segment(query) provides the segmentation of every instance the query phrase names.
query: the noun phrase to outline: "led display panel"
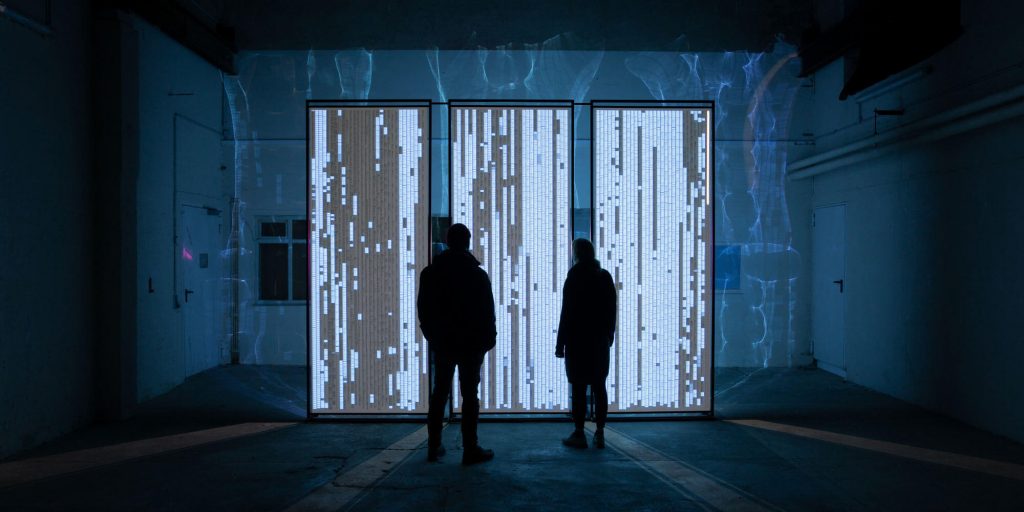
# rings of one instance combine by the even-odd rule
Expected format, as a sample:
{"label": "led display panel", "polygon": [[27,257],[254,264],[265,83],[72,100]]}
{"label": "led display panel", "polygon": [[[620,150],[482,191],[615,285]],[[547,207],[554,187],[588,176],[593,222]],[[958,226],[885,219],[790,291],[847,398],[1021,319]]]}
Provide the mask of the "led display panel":
{"label": "led display panel", "polygon": [[618,321],[608,381],[610,412],[710,412],[712,395],[713,233],[711,106],[595,106],[592,112],[593,146],[593,240],[599,261],[612,274],[618,293]]}
{"label": "led display panel", "polygon": [[[563,361],[554,357],[563,283],[570,264],[571,253],[572,105],[568,103],[525,106],[482,105],[452,105],[450,110],[451,222],[465,224],[472,234],[471,249],[491,278],[497,321],[497,345],[484,360],[480,389],[481,413],[542,413],[568,410],[570,405]],[[460,404],[456,385],[454,404]]]}
{"label": "led display panel", "polygon": [[310,413],[315,414],[353,413],[358,414],[426,413],[429,381],[427,345],[418,327],[415,304],[419,272],[429,263],[429,104],[410,106],[359,106],[310,104],[307,109],[308,121],[310,296],[309,305]]}

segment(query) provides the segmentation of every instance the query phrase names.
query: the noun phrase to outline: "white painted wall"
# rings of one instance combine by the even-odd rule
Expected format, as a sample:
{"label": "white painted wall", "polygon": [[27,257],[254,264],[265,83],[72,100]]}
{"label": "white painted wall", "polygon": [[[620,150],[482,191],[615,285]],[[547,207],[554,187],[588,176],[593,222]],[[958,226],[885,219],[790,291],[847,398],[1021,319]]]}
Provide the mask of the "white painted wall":
{"label": "white painted wall", "polygon": [[[224,228],[222,245],[226,250],[229,219],[230,173],[221,170],[221,148],[218,143],[221,124],[223,90],[219,71],[196,55],[145,22],[135,19],[139,49],[139,120],[138,235],[137,315],[138,399],[144,400],[169,390],[187,378],[181,304],[185,300],[175,280],[175,265],[180,265],[180,248],[175,248],[174,235],[175,213],[174,192],[177,187],[179,200],[221,209]],[[185,140],[213,140],[213,149],[195,145],[202,154],[187,154],[192,165],[175,165],[184,160],[180,152],[176,161],[175,148]],[[224,278],[228,278],[225,252],[211,257],[211,264],[223,269]],[[218,303],[215,315],[226,316],[230,304],[226,299]],[[223,342],[223,336],[208,342],[219,344]],[[153,291],[148,291],[151,278]]]}
{"label": "white painted wall", "polygon": [[244,249],[239,256],[240,304],[239,360],[244,364],[273,364],[306,365],[306,303],[274,304],[261,304],[258,300],[258,246],[256,241],[260,227],[258,219],[274,219],[280,217],[305,217],[305,193],[306,181],[304,167],[300,176],[293,173],[296,162],[305,162],[305,146],[302,141],[270,142],[257,149],[259,156],[251,174],[241,181],[241,196],[246,214],[242,221],[241,243]]}
{"label": "white painted wall", "polygon": [[0,423],[0,457],[27,448],[88,423],[93,415],[94,342],[93,265],[94,246],[91,133],[91,18],[87,2],[63,2],[53,13],[53,35],[42,35],[0,16],[0,144],[0,241],[5,263],[0,266]]}
{"label": "white painted wall", "polygon": [[[849,380],[950,415],[1017,440],[1024,440],[1024,385],[1019,370],[1024,353],[1019,320],[1024,303],[1019,290],[1024,283],[1020,263],[1024,248],[1024,204],[1019,199],[1024,180],[1024,119],[1020,116],[925,144],[893,146],[893,151],[805,180],[813,184],[813,206],[844,202],[847,206],[846,343]],[[819,136],[813,155],[857,141],[877,138],[888,132],[1023,84],[1024,43],[1016,23],[1024,13],[1024,7],[1000,2],[963,2],[963,36],[923,64],[931,66],[932,74],[859,105],[855,97],[839,103],[843,67],[837,62],[816,74],[816,88],[802,90],[797,109],[811,113],[796,125]],[[872,109],[906,108],[904,117],[880,119],[878,135],[873,135]]]}

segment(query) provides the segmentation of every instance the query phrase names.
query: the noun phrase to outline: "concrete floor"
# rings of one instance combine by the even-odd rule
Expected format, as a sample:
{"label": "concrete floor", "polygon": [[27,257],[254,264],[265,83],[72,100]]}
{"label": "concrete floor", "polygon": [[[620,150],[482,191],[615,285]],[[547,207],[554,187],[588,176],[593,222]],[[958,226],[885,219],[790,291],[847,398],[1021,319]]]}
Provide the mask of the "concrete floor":
{"label": "concrete floor", "polygon": [[408,510],[989,510],[1024,510],[1024,446],[848,383],[823,371],[792,369],[720,369],[717,375],[717,421],[616,422],[609,425],[608,449],[571,450],[558,442],[572,429],[569,422],[481,424],[481,443],[496,450],[494,462],[467,468],[460,466],[461,446],[457,427],[446,429],[447,457],[437,464],[426,463],[422,425],[406,423],[373,424],[305,423],[305,369],[273,367],[225,367],[201,373],[170,393],[145,404],[133,420],[90,428],[0,463],[0,510]]}

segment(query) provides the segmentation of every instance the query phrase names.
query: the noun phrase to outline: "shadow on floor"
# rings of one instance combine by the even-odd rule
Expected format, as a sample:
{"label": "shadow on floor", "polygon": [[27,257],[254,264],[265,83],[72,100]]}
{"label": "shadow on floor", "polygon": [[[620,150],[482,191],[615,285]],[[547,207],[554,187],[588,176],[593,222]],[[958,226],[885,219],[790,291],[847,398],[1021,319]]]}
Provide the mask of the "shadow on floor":
{"label": "shadow on floor", "polygon": [[[173,391],[142,405],[135,418],[75,433],[19,458],[64,454],[91,447],[115,447],[156,439],[170,448],[116,461],[0,488],[3,510],[282,510],[318,494],[337,497],[340,488],[352,495],[345,507],[370,510],[735,510],[1024,510],[1024,446],[813,369],[724,368],[716,370],[716,421],[621,421],[610,424],[607,450],[572,450],[559,442],[571,429],[571,421],[482,423],[480,441],[498,454],[493,462],[467,469],[458,464],[461,448],[458,428],[447,428],[444,434],[450,453],[442,463],[427,464],[424,449],[401,447],[402,440],[423,433],[421,424],[305,422],[306,374],[304,367],[235,366],[218,368],[193,377]],[[255,422],[289,422],[272,430],[178,447],[158,439],[169,435],[196,436],[223,429],[239,429]],[[928,460],[937,451],[946,459]]]}
{"label": "shadow on floor", "polygon": [[306,367],[257,365],[234,365],[214,368],[189,377],[185,382],[166,393],[140,404],[130,418],[121,421],[95,424],[62,437],[36,448],[19,453],[6,460],[17,460],[205,429],[250,422],[294,422],[306,420]]}

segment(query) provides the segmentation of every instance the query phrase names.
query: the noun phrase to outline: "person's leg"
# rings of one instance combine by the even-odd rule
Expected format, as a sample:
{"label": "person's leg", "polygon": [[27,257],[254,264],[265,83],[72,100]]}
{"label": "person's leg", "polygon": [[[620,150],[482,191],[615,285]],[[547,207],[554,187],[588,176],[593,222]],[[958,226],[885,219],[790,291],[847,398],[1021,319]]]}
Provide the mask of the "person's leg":
{"label": "person's leg", "polygon": [[452,358],[439,355],[434,352],[434,386],[430,393],[428,413],[428,458],[441,444],[441,435],[446,404],[450,395],[455,364]]}
{"label": "person's leg", "polygon": [[479,413],[479,405],[478,388],[480,381],[480,372],[483,358],[471,355],[460,358],[459,369],[459,382],[462,399],[462,424],[463,444],[466,449],[478,445],[477,428]]}
{"label": "person's leg", "polygon": [[463,465],[469,465],[489,461],[495,456],[492,450],[482,448],[478,443],[477,428],[479,413],[479,401],[477,388],[480,382],[480,371],[484,355],[463,357],[459,365],[460,385],[460,390],[463,398],[462,409],[463,456],[462,461]]}
{"label": "person's leg", "polygon": [[576,432],[582,432],[584,428],[587,409],[587,384],[583,382],[572,383],[572,414],[575,426]]}
{"label": "person's leg", "polygon": [[594,446],[597,448],[604,448],[605,444],[604,439],[604,429],[608,412],[608,401],[607,392],[604,379],[599,382],[590,385],[595,406],[595,414],[596,430],[594,436]]}
{"label": "person's leg", "polygon": [[591,384],[591,392],[592,392],[595,405],[595,419],[598,430],[603,430],[605,425],[608,413],[608,399],[606,386],[604,381],[595,384]]}
{"label": "person's leg", "polygon": [[587,448],[587,443],[584,433],[584,423],[585,425],[587,394],[586,392],[587,384],[578,382],[571,385],[572,398],[571,401],[572,414],[575,426],[573,433],[562,441],[564,445],[575,448]]}

